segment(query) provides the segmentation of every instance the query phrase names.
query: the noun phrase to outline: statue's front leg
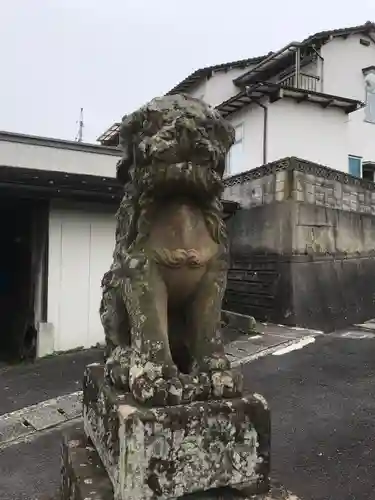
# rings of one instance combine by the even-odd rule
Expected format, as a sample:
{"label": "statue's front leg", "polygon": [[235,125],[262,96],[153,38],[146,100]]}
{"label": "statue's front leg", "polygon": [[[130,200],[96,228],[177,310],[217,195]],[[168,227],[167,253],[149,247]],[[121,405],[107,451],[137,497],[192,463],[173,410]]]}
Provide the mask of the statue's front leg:
{"label": "statue's front leg", "polygon": [[168,337],[167,294],[166,286],[155,263],[147,259],[140,268],[136,269],[137,263],[135,258],[134,262],[130,261],[130,271],[124,279],[123,295],[128,313],[131,327],[131,347],[129,377],[129,383],[130,389],[135,399],[141,402],[156,405],[172,404],[180,402],[182,394],[181,384],[177,377],[178,371],[173,361]]}
{"label": "statue's front leg", "polygon": [[195,360],[193,371],[210,374],[213,397],[231,397],[242,393],[242,377],[230,369],[230,363],[224,352],[224,346],[220,328],[222,301],[226,285],[226,270],[220,269],[220,263],[215,263],[207,272],[201,282],[190,308],[191,331],[193,338],[192,354]]}

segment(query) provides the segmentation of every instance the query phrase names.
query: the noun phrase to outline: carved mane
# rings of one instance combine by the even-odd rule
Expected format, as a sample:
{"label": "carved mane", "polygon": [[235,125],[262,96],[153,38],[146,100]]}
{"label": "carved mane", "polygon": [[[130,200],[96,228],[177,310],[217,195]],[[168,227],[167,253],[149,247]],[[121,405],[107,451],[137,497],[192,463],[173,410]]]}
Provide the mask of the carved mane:
{"label": "carved mane", "polygon": [[[204,190],[205,196],[199,204],[212,239],[218,244],[226,246],[227,238],[226,227],[222,217],[222,206],[220,198],[223,189],[222,178],[226,153],[234,141],[234,131],[230,124],[224,121],[216,110],[199,100],[184,94],[155,99],[132,115],[124,117],[120,130],[120,144],[123,150],[123,158],[117,163],[117,177],[125,186],[125,196],[117,213],[118,225],[118,233],[116,239],[125,243],[128,249],[141,245],[143,240],[148,236],[150,228],[150,217],[155,201],[155,188],[167,182],[176,175],[177,167],[181,169],[181,177],[185,176],[192,192],[199,189]],[[192,155],[195,148],[200,162],[195,164]],[[184,150],[189,151],[189,157],[184,157]],[[202,165],[202,157],[207,159]]]}

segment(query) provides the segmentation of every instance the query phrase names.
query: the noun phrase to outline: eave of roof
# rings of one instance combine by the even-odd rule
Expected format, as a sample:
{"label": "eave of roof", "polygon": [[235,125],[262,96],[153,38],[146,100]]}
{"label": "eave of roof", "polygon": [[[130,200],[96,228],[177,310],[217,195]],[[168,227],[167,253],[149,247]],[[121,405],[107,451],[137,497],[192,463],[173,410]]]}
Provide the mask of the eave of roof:
{"label": "eave of roof", "polygon": [[26,144],[36,146],[49,147],[59,149],[64,149],[107,155],[120,156],[121,152],[117,149],[113,148],[108,145],[88,143],[52,138],[4,131],[0,131],[0,141],[18,143]]}
{"label": "eave of roof", "polygon": [[[107,204],[118,204],[124,193],[124,188],[116,178],[93,175],[71,173],[58,171],[34,169],[22,167],[17,167],[5,165],[0,165],[0,195],[9,194],[13,196],[21,196],[25,195],[40,199],[61,199],[84,200],[92,202],[99,202]],[[240,207],[239,203],[227,200],[222,200],[223,210],[223,216],[225,220],[234,214]]]}
{"label": "eave of roof", "polygon": [[116,122],[97,138],[97,141],[103,144],[110,146],[116,145],[117,144],[112,144],[112,139],[119,131],[120,127],[120,123]]}
{"label": "eave of roof", "polygon": [[220,104],[217,108],[224,117],[226,117],[240,110],[263,97],[267,96],[272,103],[282,98],[291,98],[297,100],[297,102],[311,102],[320,105],[325,108],[334,107],[341,109],[346,113],[350,113],[359,109],[365,105],[360,101],[342,97],[290,87],[284,87],[278,84],[272,84],[266,83],[256,85],[251,89],[242,91],[226,101]]}
{"label": "eave of roof", "polygon": [[31,168],[0,165],[0,192],[8,192],[15,195],[25,193],[28,195],[46,199],[57,198],[65,198],[92,201],[106,202],[110,203],[117,202],[123,193],[123,188],[114,177],[108,177],[93,175],[72,173],[49,170],[31,169]]}
{"label": "eave of roof", "polygon": [[365,75],[370,72],[374,72],[375,70],[375,65],[370,65],[370,66],[362,68],[362,73]]}
{"label": "eave of roof", "polygon": [[318,32],[308,37],[301,42],[303,45],[307,45],[328,39],[331,37],[342,36],[347,36],[358,33],[368,33],[375,30],[375,23],[371,21],[367,21],[367,22],[361,25],[344,28],[329,30]]}

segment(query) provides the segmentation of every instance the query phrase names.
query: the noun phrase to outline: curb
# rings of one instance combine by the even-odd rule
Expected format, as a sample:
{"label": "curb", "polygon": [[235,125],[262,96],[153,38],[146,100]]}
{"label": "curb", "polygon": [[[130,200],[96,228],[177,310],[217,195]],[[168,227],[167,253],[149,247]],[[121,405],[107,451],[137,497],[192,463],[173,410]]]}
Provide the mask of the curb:
{"label": "curb", "polygon": [[236,367],[256,360],[272,354],[275,355],[280,351],[280,354],[287,354],[286,348],[295,347],[291,350],[299,349],[315,341],[316,337],[323,335],[321,332],[315,334],[303,336],[299,338],[283,341],[275,345],[261,349],[256,352],[235,360],[231,361],[231,366]]}
{"label": "curb", "polygon": [[26,440],[41,432],[52,429],[69,422],[80,417],[82,409],[82,391],[78,391],[73,393],[55,398],[0,416],[0,450],[5,447],[20,440]]}

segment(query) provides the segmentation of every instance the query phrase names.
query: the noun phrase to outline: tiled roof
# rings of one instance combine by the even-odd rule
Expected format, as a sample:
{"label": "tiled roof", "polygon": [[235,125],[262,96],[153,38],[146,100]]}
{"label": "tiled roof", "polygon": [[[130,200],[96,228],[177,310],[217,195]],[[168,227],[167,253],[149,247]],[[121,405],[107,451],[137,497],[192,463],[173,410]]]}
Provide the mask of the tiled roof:
{"label": "tiled roof", "polygon": [[361,25],[343,28],[331,30],[322,31],[314,34],[308,37],[304,40],[302,42],[303,45],[317,42],[323,40],[332,36],[343,36],[352,34],[356,33],[363,33],[373,31],[375,30],[375,22],[368,21]]}
{"label": "tiled roof", "polygon": [[233,69],[241,68],[245,69],[248,65],[257,64],[270,55],[272,54],[270,53],[266,55],[235,61],[220,64],[198,69],[189,75],[183,80],[170,90],[167,94],[168,95],[176,93],[184,92],[189,89],[193,85],[197,83],[202,80],[211,76],[213,72],[223,71],[227,71]]}

